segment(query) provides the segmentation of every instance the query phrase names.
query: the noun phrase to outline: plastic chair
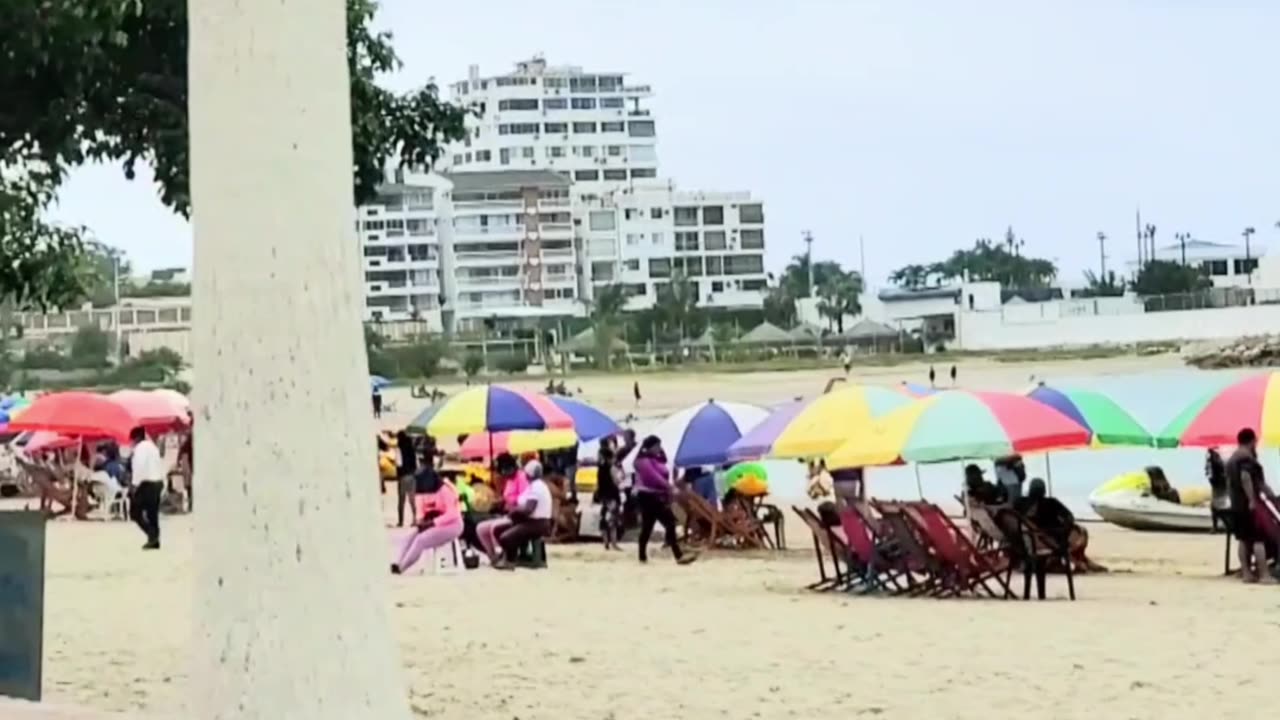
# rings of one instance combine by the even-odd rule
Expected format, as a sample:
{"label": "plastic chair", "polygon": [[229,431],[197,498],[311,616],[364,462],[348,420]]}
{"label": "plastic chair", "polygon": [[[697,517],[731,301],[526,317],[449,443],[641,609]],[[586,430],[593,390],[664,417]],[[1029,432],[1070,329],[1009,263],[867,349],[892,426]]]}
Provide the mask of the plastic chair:
{"label": "plastic chair", "polygon": [[462,570],[461,544],[457,539],[447,545],[429,550],[428,565],[434,574],[439,575],[456,574]]}

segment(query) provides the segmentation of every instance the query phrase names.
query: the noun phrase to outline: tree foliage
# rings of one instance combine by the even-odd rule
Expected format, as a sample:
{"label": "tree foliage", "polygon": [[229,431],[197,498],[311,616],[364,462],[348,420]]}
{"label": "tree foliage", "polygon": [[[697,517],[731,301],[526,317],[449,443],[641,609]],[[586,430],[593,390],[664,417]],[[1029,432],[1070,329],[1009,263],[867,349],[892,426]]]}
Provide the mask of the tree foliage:
{"label": "tree foliage", "polygon": [[1212,287],[1212,281],[1199,269],[1171,261],[1153,260],[1143,266],[1132,283],[1132,288],[1137,294],[1146,296],[1176,294],[1200,291]]}
{"label": "tree foliage", "polygon": [[72,337],[70,348],[70,359],[74,368],[104,368],[109,364],[110,348],[110,338],[102,329],[95,325],[85,325],[78,328]]}
{"label": "tree foliage", "polygon": [[627,302],[627,297],[623,286],[618,283],[595,288],[594,299],[589,303],[589,315],[594,333],[596,362],[598,367],[606,369],[611,366],[613,345],[621,330],[623,313]]}
{"label": "tree foliage", "polygon": [[785,328],[792,327],[797,321],[797,311],[795,298],[782,287],[775,287],[770,289],[764,298],[762,307],[765,320],[777,326]]}
{"label": "tree foliage", "polygon": [[698,287],[696,282],[690,282],[684,275],[676,274],[667,285],[663,286],[657,293],[651,315],[653,320],[666,331],[666,335],[676,342],[684,340],[700,321],[702,314],[698,304]]}
{"label": "tree foliage", "polygon": [[1052,261],[1023,255],[1020,251],[1026,244],[1009,227],[1002,242],[996,243],[986,238],[977,239],[972,248],[956,250],[947,260],[928,264],[910,264],[897,269],[890,276],[890,280],[901,287],[909,289],[919,289],[939,282],[967,278],[972,281],[994,281],[1007,288],[1034,288],[1047,286],[1057,275],[1057,267]]}
{"label": "tree foliage", "polygon": [[848,273],[830,278],[818,286],[818,312],[839,332],[843,332],[845,316],[858,316],[861,312],[860,298],[863,290],[861,277],[856,273]]}
{"label": "tree foliage", "polygon": [[1125,289],[1125,284],[1118,280],[1114,271],[1108,271],[1106,275],[1102,277],[1092,271],[1085,271],[1084,275],[1087,285],[1081,296],[1088,297],[1112,297],[1123,296]]}
{"label": "tree foliage", "polygon": [[806,254],[796,254],[791,260],[784,270],[778,286],[792,299],[798,299],[817,296],[821,287],[839,278],[858,273],[846,271],[837,261],[819,260],[813,263],[813,274],[814,292],[810,292],[809,283],[809,273],[810,257]]}

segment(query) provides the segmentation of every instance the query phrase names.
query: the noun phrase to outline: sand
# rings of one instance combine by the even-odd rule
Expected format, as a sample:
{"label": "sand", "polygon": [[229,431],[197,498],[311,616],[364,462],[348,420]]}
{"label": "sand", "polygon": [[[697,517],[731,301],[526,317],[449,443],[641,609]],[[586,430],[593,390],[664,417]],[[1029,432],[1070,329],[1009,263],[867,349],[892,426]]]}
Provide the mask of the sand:
{"label": "sand", "polygon": [[[690,718],[797,718],[877,716],[901,718],[1255,718],[1269,705],[1280,656],[1271,645],[1280,635],[1280,588],[1249,586],[1221,577],[1221,537],[1149,535],[1094,525],[1092,555],[1115,572],[1078,579],[1079,603],[1065,602],[1065,582],[1051,578],[1052,600],[1044,603],[912,600],[809,593],[800,588],[817,574],[801,524],[789,518],[792,551],[757,555],[714,554],[689,567],[676,567],[664,553],[645,567],[635,562],[632,546],[617,554],[586,545],[553,548],[550,569],[504,574],[484,569],[455,576],[413,575],[388,579],[392,587],[393,615],[418,715],[451,720]],[[181,705],[186,684],[185,648],[191,623],[191,518],[166,518],[164,551],[142,554],[140,533],[128,524],[57,522],[49,529],[46,692],[47,700],[110,710],[144,709],[161,717]],[[642,376],[643,408],[665,409],[704,395],[765,403],[812,391],[829,373],[797,373],[792,375]],[[577,381],[589,399],[617,409],[630,404],[631,377]],[[992,365],[968,369],[968,385],[1001,388],[1026,381],[1028,368]],[[1125,362],[1071,366],[1071,373],[1123,370]]]}

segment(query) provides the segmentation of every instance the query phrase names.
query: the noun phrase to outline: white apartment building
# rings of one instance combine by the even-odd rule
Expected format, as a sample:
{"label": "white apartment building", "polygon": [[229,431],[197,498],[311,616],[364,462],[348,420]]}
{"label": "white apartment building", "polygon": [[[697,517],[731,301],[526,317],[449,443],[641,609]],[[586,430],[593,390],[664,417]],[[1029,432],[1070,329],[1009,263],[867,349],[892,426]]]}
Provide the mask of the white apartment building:
{"label": "white apartment building", "polygon": [[559,173],[535,171],[457,173],[445,176],[449,189],[444,193],[446,207],[437,220],[444,240],[444,282],[446,311],[459,331],[475,330],[487,322],[554,316],[581,315],[585,310],[581,303],[570,182]]}
{"label": "white apartment building", "polygon": [[656,121],[644,103],[651,95],[651,87],[627,84],[625,74],[614,72],[589,72],[574,66],[552,67],[541,57],[518,63],[512,73],[481,78],[478,66],[471,66],[468,78],[451,86],[452,101],[472,107],[477,115],[467,119],[468,137],[444,156],[441,169],[450,172],[463,172],[541,169],[564,173],[575,183],[575,194],[599,194],[632,181],[658,178]]}
{"label": "white apartment building", "polygon": [[357,230],[362,248],[365,289],[365,320],[424,320],[433,330],[442,328],[440,309],[443,286],[441,279],[441,247],[437,227],[438,209],[441,191],[447,186],[436,176],[419,176],[411,184],[393,183],[383,186],[376,201],[358,209]]}
{"label": "white apartment building", "polygon": [[764,207],[748,193],[680,192],[668,186],[652,185],[615,191],[604,197],[581,200],[584,289],[591,298],[596,287],[621,282],[630,296],[629,308],[638,309],[652,307],[658,294],[678,275],[698,285],[699,304],[704,307],[734,308],[759,307],[768,283],[764,265]]}
{"label": "white apartment building", "polygon": [[[1256,274],[1262,257],[1266,254],[1265,243],[1254,243],[1247,251],[1243,246],[1195,239],[1189,239],[1184,243],[1180,242],[1156,248],[1155,258],[1159,260],[1180,263],[1199,268],[1210,278],[1215,287],[1244,287],[1251,284],[1251,275]],[[1130,261],[1129,266],[1136,272],[1138,263]]]}

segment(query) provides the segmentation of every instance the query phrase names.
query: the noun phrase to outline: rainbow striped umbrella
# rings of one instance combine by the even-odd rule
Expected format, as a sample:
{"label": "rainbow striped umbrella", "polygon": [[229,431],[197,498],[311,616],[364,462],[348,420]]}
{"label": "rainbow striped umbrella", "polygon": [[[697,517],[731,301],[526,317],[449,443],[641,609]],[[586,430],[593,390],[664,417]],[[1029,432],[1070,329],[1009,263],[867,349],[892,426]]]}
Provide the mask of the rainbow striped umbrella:
{"label": "rainbow striped umbrella", "polygon": [[1157,447],[1214,447],[1235,444],[1238,431],[1247,427],[1257,432],[1260,445],[1280,448],[1280,371],[1245,378],[1206,395],[1193,403],[1173,419],[1156,438]]}
{"label": "rainbow striped umbrella", "polygon": [[440,437],[450,437],[485,432],[500,432],[514,430],[572,429],[574,425],[571,416],[544,395],[497,386],[471,388],[425,409],[408,426],[408,430]]}
{"label": "rainbow striped umbrella", "polygon": [[[816,398],[783,422],[771,425],[768,429],[761,428],[761,433],[749,432],[743,442],[731,449],[731,456],[737,458],[763,457],[792,458],[815,457],[828,454],[865,429],[877,418],[913,402],[912,398],[900,389],[865,385],[846,385]],[[784,413],[795,408],[791,407],[777,411]],[[766,437],[769,432],[775,433],[772,438]]]}
{"label": "rainbow striped umbrella", "polygon": [[1098,392],[1073,389],[1067,390],[1051,387],[1041,383],[1030,391],[1027,396],[1056,410],[1080,425],[1086,427],[1092,433],[1094,446],[1151,446],[1154,440],[1152,434],[1127,411],[1112,399]]}
{"label": "rainbow striped umbrella", "polygon": [[1056,410],[1022,395],[1008,393],[957,391],[939,393],[917,400],[871,424],[867,431],[856,435],[828,456],[827,463],[832,469],[891,465],[903,462],[927,463],[969,459],[996,458],[1031,452],[1086,447],[1091,437],[1089,430]]}

